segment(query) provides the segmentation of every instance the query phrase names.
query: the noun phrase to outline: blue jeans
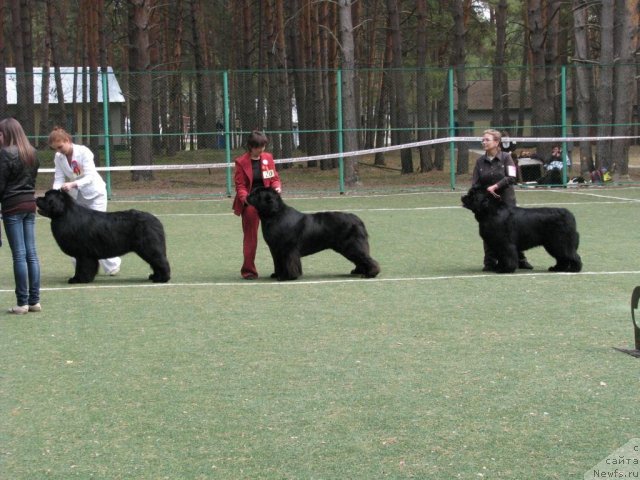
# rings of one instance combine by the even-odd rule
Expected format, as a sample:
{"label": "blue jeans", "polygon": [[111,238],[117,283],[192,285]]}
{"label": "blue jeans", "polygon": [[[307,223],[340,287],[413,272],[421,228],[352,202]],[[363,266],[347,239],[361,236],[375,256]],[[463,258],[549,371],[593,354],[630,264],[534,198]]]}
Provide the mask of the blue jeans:
{"label": "blue jeans", "polygon": [[3,219],[6,235],[12,252],[14,276],[16,287],[17,306],[34,305],[40,302],[40,269],[35,240],[35,213],[28,213],[24,212],[11,215],[4,215]]}

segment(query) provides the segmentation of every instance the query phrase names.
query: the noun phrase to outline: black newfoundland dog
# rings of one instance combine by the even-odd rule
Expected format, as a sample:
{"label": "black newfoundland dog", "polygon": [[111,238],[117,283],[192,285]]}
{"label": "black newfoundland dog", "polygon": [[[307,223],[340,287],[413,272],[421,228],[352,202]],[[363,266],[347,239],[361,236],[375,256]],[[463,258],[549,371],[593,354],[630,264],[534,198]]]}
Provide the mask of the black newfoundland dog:
{"label": "black newfoundland dog", "polygon": [[548,271],[569,272],[580,272],[582,267],[581,259],[577,252],[579,237],[576,227],[576,221],[572,213],[564,208],[524,208],[507,206],[499,199],[494,197],[483,187],[473,187],[462,198],[463,206],[473,212],[479,224],[480,235],[498,260],[496,271],[500,273],[513,273],[518,265],[518,251],[523,251],[541,245],[556,261],[556,265],[550,267]]}
{"label": "black newfoundland dog", "polygon": [[271,276],[281,280],[293,280],[302,275],[301,257],[313,254],[326,249],[333,249],[355,264],[355,268],[350,272],[367,278],[375,277],[380,271],[379,265],[369,254],[368,236],[364,223],[354,214],[339,212],[322,212],[305,214],[285,204],[280,196],[274,189],[262,187],[252,192],[247,199],[248,203],[256,208],[262,223],[262,232],[273,258],[275,273]]}
{"label": "black newfoundland dog", "polygon": [[71,283],[88,283],[93,281],[98,271],[99,265],[98,260],[123,255],[133,251],[149,264],[154,271],[148,278],[154,282],[167,282],[170,278],[170,268],[166,255],[166,244],[163,226],[157,218],[149,213],[136,210],[113,212],[101,212],[92,210],[76,203],[74,199],[61,190],[48,190],[44,196],[36,199],[37,208],[40,214],[51,219],[51,228],[53,236],[63,252],[76,259],[75,275],[67,281]]}

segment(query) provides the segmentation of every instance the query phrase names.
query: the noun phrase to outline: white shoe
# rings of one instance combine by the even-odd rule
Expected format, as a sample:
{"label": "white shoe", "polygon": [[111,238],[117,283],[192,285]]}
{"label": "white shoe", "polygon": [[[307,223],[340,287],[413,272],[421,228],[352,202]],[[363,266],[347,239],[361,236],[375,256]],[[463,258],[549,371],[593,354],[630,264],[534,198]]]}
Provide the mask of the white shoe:
{"label": "white shoe", "polygon": [[18,314],[19,315],[28,313],[29,309],[28,305],[23,305],[25,306],[15,306],[9,309],[8,313],[14,314]]}
{"label": "white shoe", "polygon": [[108,273],[109,276],[116,276],[120,271],[120,266],[116,267],[110,271]]}
{"label": "white shoe", "polygon": [[31,312],[41,312],[42,310],[42,308],[40,303],[36,303],[36,304],[28,306],[28,311]]}

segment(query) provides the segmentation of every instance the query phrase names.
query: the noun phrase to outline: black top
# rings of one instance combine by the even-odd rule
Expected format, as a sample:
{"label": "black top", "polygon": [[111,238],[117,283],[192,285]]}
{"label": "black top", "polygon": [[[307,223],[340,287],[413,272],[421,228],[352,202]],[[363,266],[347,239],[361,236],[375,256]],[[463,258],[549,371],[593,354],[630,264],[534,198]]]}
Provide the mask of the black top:
{"label": "black top", "polygon": [[264,183],[262,174],[261,163],[261,159],[251,159],[252,168],[253,174],[253,178],[251,190],[252,191],[259,187],[264,187]]}
{"label": "black top", "polygon": [[35,185],[39,164],[37,158],[34,159],[34,165],[26,165],[19,157],[18,149],[14,146],[0,149],[0,201],[3,213],[17,213],[17,211],[35,211]]}

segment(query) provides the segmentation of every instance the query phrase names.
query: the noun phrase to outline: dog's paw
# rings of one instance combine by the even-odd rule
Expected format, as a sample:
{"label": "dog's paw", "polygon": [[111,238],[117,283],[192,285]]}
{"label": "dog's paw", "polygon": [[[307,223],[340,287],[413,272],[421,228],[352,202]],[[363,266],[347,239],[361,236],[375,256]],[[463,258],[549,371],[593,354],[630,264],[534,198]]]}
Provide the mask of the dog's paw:
{"label": "dog's paw", "polygon": [[162,275],[150,274],[148,279],[155,283],[166,283],[170,280],[170,276]]}
{"label": "dog's paw", "polygon": [[292,281],[297,279],[298,278],[300,277],[296,276],[280,276],[276,278],[279,281]]}
{"label": "dog's paw", "polygon": [[495,272],[501,274],[506,274],[513,273],[517,270],[516,269],[515,267],[510,267],[502,266],[498,265],[495,270]]}
{"label": "dog's paw", "polygon": [[68,283],[71,284],[90,283],[90,280],[86,280],[80,279],[76,277],[72,277],[68,279]]}

